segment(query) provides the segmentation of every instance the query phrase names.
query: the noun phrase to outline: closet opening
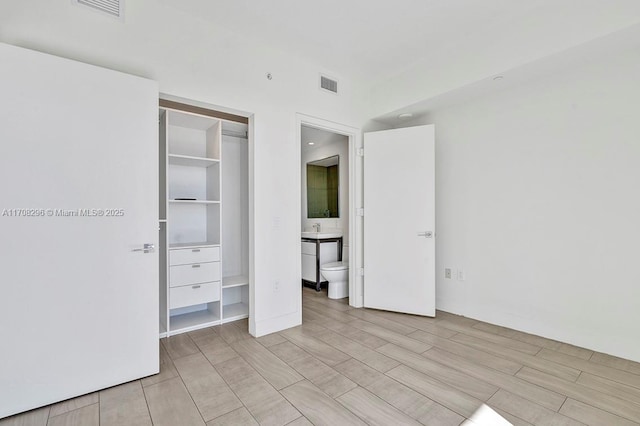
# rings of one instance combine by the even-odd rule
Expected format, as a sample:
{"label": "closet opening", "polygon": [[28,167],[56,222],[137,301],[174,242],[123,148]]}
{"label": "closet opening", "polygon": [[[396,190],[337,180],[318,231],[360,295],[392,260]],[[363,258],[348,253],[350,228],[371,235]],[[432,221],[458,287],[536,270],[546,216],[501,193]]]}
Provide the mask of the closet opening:
{"label": "closet opening", "polygon": [[160,246],[160,336],[165,337],[242,319],[249,318],[250,306],[251,249],[253,241],[249,224],[252,192],[253,188],[249,179],[250,169],[249,118],[205,107],[200,104],[160,98],[159,119],[159,144],[160,216],[159,220]]}

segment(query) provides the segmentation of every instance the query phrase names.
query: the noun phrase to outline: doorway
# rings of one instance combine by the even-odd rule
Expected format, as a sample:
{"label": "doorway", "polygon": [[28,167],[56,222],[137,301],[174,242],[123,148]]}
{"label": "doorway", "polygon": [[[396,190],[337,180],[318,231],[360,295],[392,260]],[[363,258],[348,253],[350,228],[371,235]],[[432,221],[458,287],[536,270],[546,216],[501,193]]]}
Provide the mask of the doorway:
{"label": "doorway", "polygon": [[[347,295],[350,306],[362,307],[362,278],[357,272],[362,268],[362,257],[360,240],[362,233],[362,217],[356,215],[357,211],[356,206],[361,204],[362,196],[361,189],[355,186],[355,175],[362,170],[361,158],[356,154],[361,142],[360,133],[358,129],[309,116],[297,114],[298,139],[300,143],[300,200],[301,224],[300,229],[301,239],[301,281],[314,286],[319,281],[326,292],[326,279],[318,271],[317,266],[337,260],[341,255],[343,261],[348,262],[348,290]],[[327,238],[322,244],[312,244],[310,239],[302,240],[303,232]],[[342,249],[340,254],[339,243],[335,238],[342,238]],[[316,255],[318,247],[320,255],[319,262]]]}

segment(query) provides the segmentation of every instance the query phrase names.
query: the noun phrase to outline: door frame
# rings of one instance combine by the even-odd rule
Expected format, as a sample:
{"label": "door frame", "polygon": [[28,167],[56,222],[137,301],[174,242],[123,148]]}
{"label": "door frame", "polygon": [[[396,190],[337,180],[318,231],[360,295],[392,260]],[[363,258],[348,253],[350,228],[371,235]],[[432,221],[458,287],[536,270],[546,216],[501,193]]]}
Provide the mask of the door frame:
{"label": "door frame", "polygon": [[[301,113],[296,113],[296,127],[298,158],[301,159],[301,129],[302,125],[327,131],[348,137],[349,167],[349,200],[348,204],[349,212],[349,252],[349,305],[358,308],[363,307],[363,277],[360,273],[363,269],[363,216],[357,216],[358,208],[362,208],[363,202],[362,171],[363,157],[357,154],[362,147],[362,133],[361,129],[312,116]],[[298,173],[299,195],[299,205],[302,205],[302,167],[299,161]],[[301,240],[298,239],[299,253],[302,249]],[[299,235],[301,235],[302,227],[300,223],[299,228]],[[300,299],[300,312],[302,308],[302,303]]]}

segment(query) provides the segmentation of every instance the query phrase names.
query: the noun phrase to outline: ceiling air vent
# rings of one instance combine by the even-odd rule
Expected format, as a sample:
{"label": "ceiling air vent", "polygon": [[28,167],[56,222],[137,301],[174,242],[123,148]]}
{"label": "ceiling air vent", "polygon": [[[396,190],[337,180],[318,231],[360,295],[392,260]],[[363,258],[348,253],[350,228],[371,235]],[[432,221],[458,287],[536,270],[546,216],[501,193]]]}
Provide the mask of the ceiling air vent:
{"label": "ceiling air vent", "polygon": [[338,93],[338,81],[335,79],[330,78],[324,75],[320,75],[320,88],[323,90],[336,94]]}
{"label": "ceiling air vent", "polygon": [[123,6],[124,0],[73,0],[76,4],[90,7],[95,10],[109,15],[116,18],[122,18],[123,12]]}

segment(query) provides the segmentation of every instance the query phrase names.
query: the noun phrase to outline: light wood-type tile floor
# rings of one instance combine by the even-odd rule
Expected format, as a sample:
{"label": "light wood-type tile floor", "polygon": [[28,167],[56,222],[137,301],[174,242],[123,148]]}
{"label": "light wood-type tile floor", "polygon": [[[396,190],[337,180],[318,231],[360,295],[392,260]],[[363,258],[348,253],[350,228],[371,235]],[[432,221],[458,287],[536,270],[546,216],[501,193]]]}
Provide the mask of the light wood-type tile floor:
{"label": "light wood-type tile floor", "polygon": [[[328,299],[325,292],[303,289],[303,326],[255,339],[248,334],[246,320],[172,337],[160,341],[161,367],[160,374],[1,420],[0,426],[72,426],[154,425],[158,426],[223,425],[445,425],[476,424],[477,416],[489,407],[504,420],[516,425],[640,425],[640,364],[513,330],[442,312],[435,319],[364,309],[351,309],[345,299],[338,301]],[[499,424],[495,418],[484,424]]]}

